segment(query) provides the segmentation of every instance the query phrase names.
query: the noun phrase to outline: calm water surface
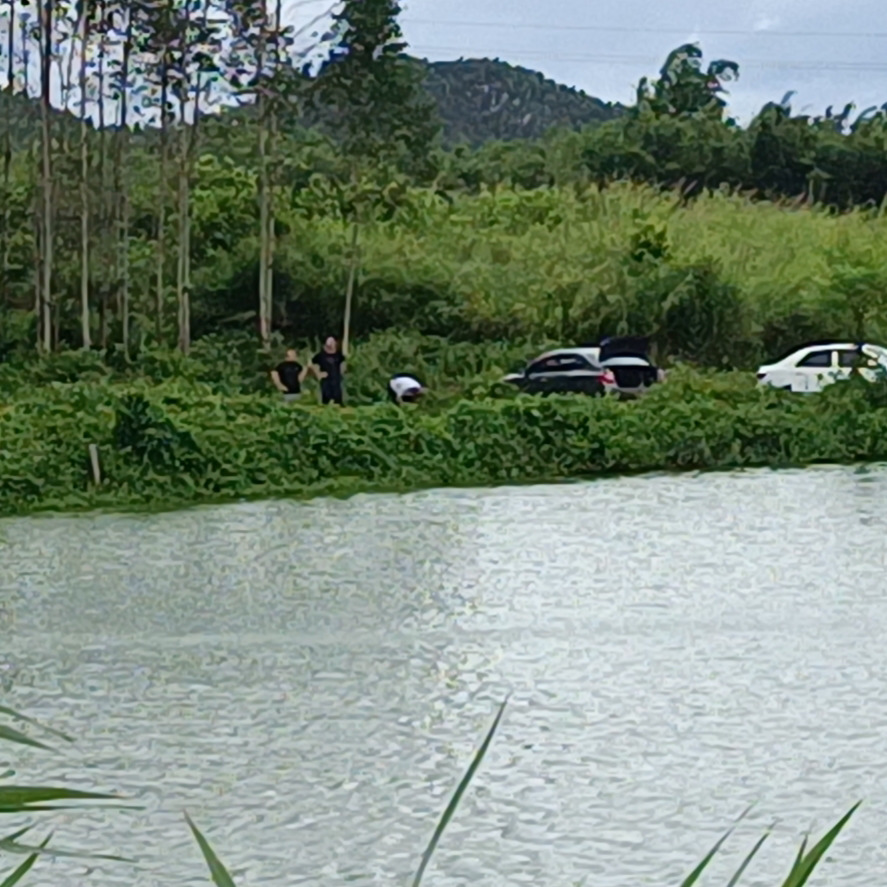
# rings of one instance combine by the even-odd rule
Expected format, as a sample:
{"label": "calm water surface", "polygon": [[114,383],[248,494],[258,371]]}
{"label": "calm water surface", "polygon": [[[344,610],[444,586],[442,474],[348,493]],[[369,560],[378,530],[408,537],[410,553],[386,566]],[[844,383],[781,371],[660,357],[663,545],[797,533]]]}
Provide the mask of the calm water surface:
{"label": "calm water surface", "polygon": [[41,862],[28,884],[137,887],[209,884],[181,814],[187,808],[242,885],[407,883],[434,823],[506,692],[514,692],[501,731],[426,875],[428,885],[532,885],[616,887],[678,883],[747,804],[757,803],[705,883],[722,886],[759,834],[776,819],[776,830],[745,883],[773,887],[806,829],[824,830],[858,798],[867,800],[814,883],[862,887],[887,868],[887,538],[887,469],[826,468],[795,472],[615,479],[579,485],[358,497],[347,501],[247,504],[154,516],[97,516],[0,521],[0,677],[13,704],[78,737],[76,749],[56,757],[25,751],[14,759],[24,782],[53,779],[133,796],[144,811],[71,813],[55,819],[58,845],[138,856],[139,864]]}

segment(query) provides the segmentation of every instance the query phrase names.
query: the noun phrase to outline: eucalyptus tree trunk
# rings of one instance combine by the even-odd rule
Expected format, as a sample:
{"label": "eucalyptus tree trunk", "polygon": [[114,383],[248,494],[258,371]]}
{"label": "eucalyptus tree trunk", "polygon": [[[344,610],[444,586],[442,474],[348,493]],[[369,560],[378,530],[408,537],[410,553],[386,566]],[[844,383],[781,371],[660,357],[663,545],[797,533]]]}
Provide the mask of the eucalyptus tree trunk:
{"label": "eucalyptus tree trunk", "polygon": [[53,194],[51,76],[54,22],[53,17],[53,0],[42,0],[40,10],[41,64],[41,165],[42,218],[40,303],[42,309],[40,313],[42,338],[41,348],[46,354],[52,350],[52,291],[53,247],[53,215],[54,207]]}
{"label": "eucalyptus tree trunk", "polygon": [[[32,189],[31,200],[33,277],[34,299],[33,312],[35,317],[36,337],[35,346],[39,353],[41,349],[41,330],[40,326],[41,310],[42,230],[40,179],[38,175],[36,186]],[[31,76],[31,53],[29,49],[29,22],[23,18],[21,24],[23,85],[24,95],[30,99],[32,91]],[[32,137],[29,141],[28,156],[28,169],[35,172],[38,168],[38,148],[40,140]]]}
{"label": "eucalyptus tree trunk", "polygon": [[160,69],[161,86],[160,91],[161,116],[160,123],[160,156],[157,210],[156,250],[155,307],[155,332],[158,344],[162,342],[165,295],[166,243],[166,218],[167,182],[169,154],[168,132],[169,72],[169,54],[165,45],[161,52]]}
{"label": "eucalyptus tree trunk", "polygon": [[82,348],[88,350],[91,346],[90,307],[89,293],[90,289],[90,212],[89,185],[89,147],[86,109],[88,53],[90,41],[90,14],[84,2],[81,7],[80,16],[81,52],[79,78],[80,102],[80,261],[80,303]]}
{"label": "eucalyptus tree trunk", "polygon": [[190,58],[191,4],[185,3],[184,33],[181,40],[180,71],[181,80],[179,94],[179,129],[178,188],[178,256],[177,279],[178,333],[178,346],[182,353],[187,354],[191,345],[190,313],[190,133],[186,115],[190,82],[189,77]]}
{"label": "eucalyptus tree trunk", "polygon": [[[105,103],[106,94],[107,20],[107,0],[99,0],[99,17],[100,31],[98,77],[98,148],[99,152],[97,170],[98,189],[100,197],[98,203],[98,225],[101,232],[107,219],[107,205],[105,195],[105,179],[107,156],[106,110]],[[104,350],[108,347],[109,333],[109,305],[107,281],[103,278],[100,283],[99,326],[100,347]]]}
{"label": "eucalyptus tree trunk", "polygon": [[262,347],[268,351],[271,344],[271,314],[273,297],[269,290],[268,269],[271,262],[269,235],[271,209],[271,200],[268,164],[269,120],[269,101],[265,81],[267,64],[269,28],[267,4],[267,0],[262,0],[262,9],[257,57],[258,109],[259,198],[260,232],[259,287],[259,330]]}
{"label": "eucalyptus tree trunk", "polygon": [[353,297],[357,270],[359,261],[358,242],[360,226],[359,220],[355,219],[352,225],[347,283],[346,282],[345,305],[343,323],[342,351],[346,356],[349,352],[350,333]]}
{"label": "eucalyptus tree trunk", "polygon": [[12,125],[12,98],[14,94],[15,65],[14,58],[16,14],[17,9],[16,0],[9,0],[10,16],[5,50],[6,54],[6,80],[9,94],[5,103],[5,124],[3,150],[3,178],[2,209],[3,215],[0,251],[0,291],[6,299],[9,277],[10,249],[11,201]]}
{"label": "eucalyptus tree trunk", "polygon": [[268,152],[271,161],[269,173],[266,177],[267,198],[266,202],[264,238],[266,242],[264,272],[265,277],[264,292],[266,303],[265,314],[267,318],[267,343],[263,341],[263,346],[269,349],[274,316],[274,278],[273,274],[276,245],[275,236],[276,225],[274,204],[280,160],[278,149],[279,104],[282,98],[279,92],[279,76],[282,62],[280,50],[280,44],[282,29],[282,1],[276,0],[273,28],[275,43],[273,75],[273,92],[269,95],[268,116]]}
{"label": "eucalyptus tree trunk", "polygon": [[343,323],[342,348],[343,354],[347,355],[350,342],[350,333],[353,298],[359,261],[359,250],[358,246],[360,229],[362,217],[361,181],[357,163],[353,161],[351,175],[351,182],[355,200],[354,207],[354,219],[352,225],[350,243]]}
{"label": "eucalyptus tree trunk", "polygon": [[121,127],[116,134],[115,168],[114,174],[116,206],[115,217],[115,262],[116,274],[115,287],[118,297],[118,310],[121,327],[121,338],[125,356],[129,355],[130,312],[129,297],[130,286],[129,273],[129,203],[128,184],[129,178],[126,168],[128,153],[128,111],[130,68],[131,63],[134,13],[127,9],[125,13],[127,20],[124,36],[119,85]]}

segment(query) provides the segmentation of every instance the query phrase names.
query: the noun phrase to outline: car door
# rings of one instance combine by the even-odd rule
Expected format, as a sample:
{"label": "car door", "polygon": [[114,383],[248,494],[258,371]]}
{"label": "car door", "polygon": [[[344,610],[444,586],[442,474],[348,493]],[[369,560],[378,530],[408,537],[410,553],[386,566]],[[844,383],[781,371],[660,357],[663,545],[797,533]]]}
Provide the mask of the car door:
{"label": "car door", "polygon": [[830,376],[833,371],[837,369],[837,360],[832,348],[818,348],[808,353],[797,362],[792,377],[791,390],[797,392],[815,392],[820,391],[833,380]]}
{"label": "car door", "polygon": [[527,372],[529,393],[554,393],[589,392],[595,383],[599,384],[599,374],[581,354],[569,353],[563,353],[542,358],[530,365]]}
{"label": "car door", "polygon": [[855,368],[862,368],[865,364],[865,359],[858,348],[848,347],[850,348],[841,348],[836,350],[837,368],[834,374],[836,380],[848,380],[851,376]]}
{"label": "car door", "polygon": [[528,394],[542,394],[550,392],[560,363],[558,354],[537,359],[528,366],[526,372],[526,382],[524,389]]}

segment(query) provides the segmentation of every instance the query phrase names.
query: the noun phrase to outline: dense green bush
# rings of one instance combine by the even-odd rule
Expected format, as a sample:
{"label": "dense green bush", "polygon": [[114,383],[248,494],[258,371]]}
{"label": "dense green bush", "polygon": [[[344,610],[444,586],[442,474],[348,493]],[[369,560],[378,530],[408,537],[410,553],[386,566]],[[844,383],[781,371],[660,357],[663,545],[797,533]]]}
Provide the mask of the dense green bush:
{"label": "dense green bush", "polygon": [[[887,459],[887,411],[883,386],[854,381],[833,386],[820,395],[800,396],[757,388],[749,377],[676,370],[670,380],[637,402],[571,397],[462,400],[444,410],[399,409],[387,403],[346,409],[284,404],[272,395],[221,395],[200,382],[54,385],[15,400],[0,411],[0,512],[11,513],[43,508],[185,503],[220,498],[319,494],[350,490],[496,483],[585,477],[611,472],[801,464],[821,462]],[[86,444],[99,445],[105,479],[98,490],[90,485]]]}
{"label": "dense green bush", "polygon": [[[0,402],[31,396],[38,387],[77,381],[156,385],[166,382],[178,385],[201,385],[220,395],[253,394],[273,391],[268,372],[290,344],[298,347],[303,364],[320,348],[320,341],[284,342],[280,336],[270,356],[260,350],[249,331],[236,334],[207,336],[197,341],[187,357],[176,351],[142,348],[124,362],[119,351],[107,353],[75,351],[61,352],[38,360],[32,355],[0,367]],[[481,344],[455,342],[439,337],[401,334],[393,331],[375,335],[351,347],[346,386],[349,405],[366,405],[385,400],[388,380],[395,372],[409,372],[418,376],[430,389],[429,404],[440,407],[458,400],[488,396],[502,375],[524,364],[552,342],[489,342]],[[315,398],[315,385],[309,381],[307,398]]]}
{"label": "dense green bush", "polygon": [[[794,208],[718,193],[701,196],[688,205],[679,194],[619,182],[605,188],[583,185],[521,190],[504,187],[446,196],[430,189],[410,188],[401,193],[393,215],[369,221],[362,229],[351,335],[361,341],[380,331],[447,337],[452,341],[523,340],[588,340],[620,331],[651,335],[661,352],[706,363],[752,366],[822,330],[843,338],[863,332],[872,340],[887,337],[887,306],[873,298],[863,307],[859,299],[885,262],[885,220],[862,211],[836,216],[817,208]],[[295,191],[278,209],[280,226],[275,265],[275,326],[282,339],[316,340],[341,330],[349,231],[331,203],[315,217],[304,214],[305,193]],[[256,224],[254,200],[220,202],[229,174],[210,165],[201,168],[193,199],[195,217],[207,220],[192,236],[212,238],[214,246],[194,259],[193,324],[197,339],[236,335],[256,338],[257,245],[244,231]],[[133,349],[158,345],[152,317],[155,295],[149,258],[154,247],[147,237],[132,240]],[[79,260],[71,253],[53,278],[61,294],[60,339],[64,347],[79,344]],[[32,315],[0,310],[0,361],[35,351]],[[174,341],[175,304],[167,303],[162,345],[167,350]],[[33,246],[24,237],[16,263],[28,263]],[[34,300],[30,288],[14,298],[24,307]],[[153,194],[135,194],[149,213]],[[244,215],[221,224],[213,214]]]}

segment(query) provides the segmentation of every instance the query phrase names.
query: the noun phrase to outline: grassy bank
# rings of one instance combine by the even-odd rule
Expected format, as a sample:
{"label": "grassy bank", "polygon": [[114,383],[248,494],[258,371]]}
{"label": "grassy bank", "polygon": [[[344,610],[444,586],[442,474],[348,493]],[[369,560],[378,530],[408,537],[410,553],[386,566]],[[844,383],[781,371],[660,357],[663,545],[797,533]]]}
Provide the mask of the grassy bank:
{"label": "grassy bank", "polygon": [[[161,507],[259,497],[325,495],[375,490],[405,490],[436,486],[464,486],[594,477],[605,473],[795,465],[887,459],[887,387],[856,381],[833,386],[822,394],[802,397],[756,387],[753,378],[680,372],[637,403],[575,397],[464,400],[440,410],[400,409],[388,404],[340,409],[284,404],[272,396],[219,394],[199,382],[103,384],[89,383],[58,384],[23,393],[0,411],[0,513],[8,515],[45,510]],[[98,445],[103,482],[92,484],[87,446]]]}

